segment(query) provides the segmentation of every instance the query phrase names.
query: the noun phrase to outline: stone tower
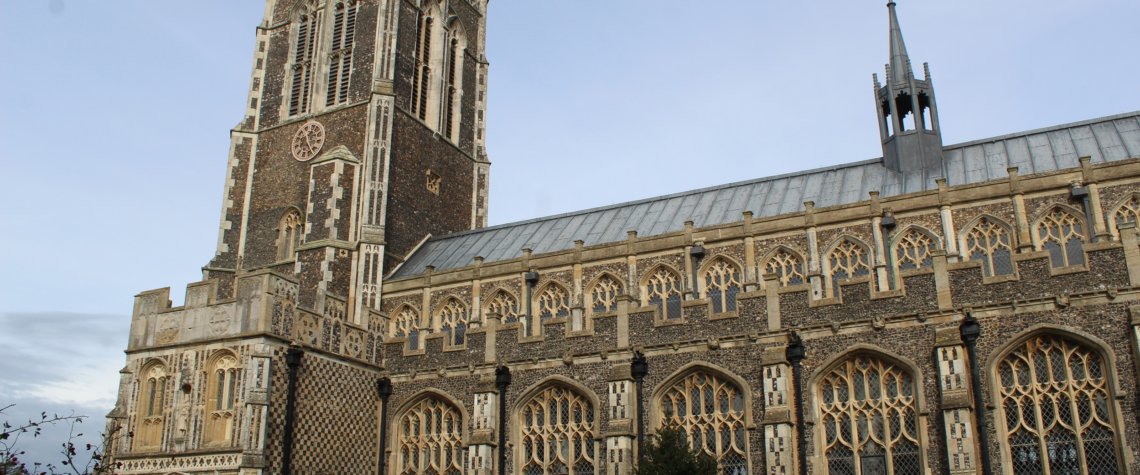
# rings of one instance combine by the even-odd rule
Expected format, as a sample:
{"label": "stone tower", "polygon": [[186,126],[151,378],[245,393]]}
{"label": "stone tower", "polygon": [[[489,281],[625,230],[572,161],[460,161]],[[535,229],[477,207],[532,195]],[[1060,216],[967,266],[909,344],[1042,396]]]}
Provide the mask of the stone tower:
{"label": "stone tower", "polygon": [[377,304],[380,278],[428,235],[456,232],[485,226],[489,162],[484,147],[487,61],[484,54],[485,0],[423,0],[408,2],[377,0],[268,0],[264,21],[259,25],[247,113],[232,133],[216,257],[205,267],[205,278],[219,280],[218,299],[233,298],[233,281],[238,274],[265,268],[295,276],[300,282],[299,305],[322,309],[327,294],[349,301],[348,313],[355,315]]}
{"label": "stone tower", "polygon": [[885,68],[885,85],[880,83],[877,75],[873,75],[884,163],[887,168],[899,172],[930,170],[940,175],[943,162],[943,149],[934,91],[928,65],[923,63],[924,79],[920,80],[915,77],[905,44],[895,9],[895,2],[888,2],[890,30],[889,36],[890,61]]}
{"label": "stone tower", "polygon": [[[281,473],[284,447],[297,447],[302,473],[366,473],[375,464],[375,419],[361,414],[374,414],[381,356],[379,331],[387,324],[379,311],[381,279],[428,237],[485,227],[489,164],[485,148],[485,111],[488,64],[484,53],[487,0],[266,0],[264,18],[258,26],[246,112],[231,134],[216,254],[203,269],[203,281],[188,285],[184,307],[171,307],[169,287],[137,295],[116,408],[109,415],[109,453],[123,465],[121,473]],[[332,417],[325,426],[280,423],[295,402],[296,411]],[[307,374],[324,377],[321,383],[291,383]]]}

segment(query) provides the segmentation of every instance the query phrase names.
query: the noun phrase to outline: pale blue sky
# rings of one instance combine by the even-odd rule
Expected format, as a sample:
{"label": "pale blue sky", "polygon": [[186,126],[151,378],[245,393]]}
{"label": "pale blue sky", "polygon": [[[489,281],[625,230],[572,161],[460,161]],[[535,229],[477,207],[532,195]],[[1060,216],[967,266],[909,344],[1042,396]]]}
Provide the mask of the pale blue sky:
{"label": "pale blue sky", "polygon": [[[0,343],[14,349],[0,365],[0,378],[23,380],[0,389],[0,398],[31,406],[72,407],[101,417],[112,403],[134,294],[169,285],[176,301],[214,252],[229,130],[240,119],[246,100],[254,37],[264,6],[258,0],[0,0],[0,204]],[[887,56],[887,11],[882,1],[861,0],[684,2],[673,0],[492,0],[488,28],[489,86],[488,149],[492,160],[490,220],[495,224],[758,177],[880,156],[870,74],[882,71]],[[930,63],[947,144],[1140,109],[1139,1],[1131,0],[900,1],[898,9],[912,61]],[[69,362],[73,368],[50,377],[49,367]],[[65,345],[39,343],[56,337],[71,340]]]}

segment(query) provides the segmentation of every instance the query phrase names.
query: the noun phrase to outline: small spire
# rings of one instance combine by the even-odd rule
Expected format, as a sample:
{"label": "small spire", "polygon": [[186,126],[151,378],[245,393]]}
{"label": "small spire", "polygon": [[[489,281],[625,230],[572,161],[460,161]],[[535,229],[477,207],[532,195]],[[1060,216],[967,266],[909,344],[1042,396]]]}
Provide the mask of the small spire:
{"label": "small spire", "polygon": [[908,80],[908,76],[913,74],[909,58],[896,13],[895,8],[896,5],[894,1],[890,1],[887,5],[889,10],[890,30],[890,36],[889,40],[890,46],[890,63],[891,77],[887,78],[891,83],[900,83]]}

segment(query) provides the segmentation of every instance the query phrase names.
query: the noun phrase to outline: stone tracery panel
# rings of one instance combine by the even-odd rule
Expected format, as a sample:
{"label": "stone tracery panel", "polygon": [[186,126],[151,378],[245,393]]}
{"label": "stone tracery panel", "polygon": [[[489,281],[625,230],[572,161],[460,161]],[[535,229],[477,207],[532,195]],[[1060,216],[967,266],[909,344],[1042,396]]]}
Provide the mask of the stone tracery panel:
{"label": "stone tracery panel", "polygon": [[1116,454],[1115,442],[1117,430],[1110,412],[1111,397],[1104,360],[1089,348],[1073,340],[1054,335],[1046,334],[1033,337],[1020,344],[998,364],[996,377],[999,388],[1001,415],[1005,428],[1004,438],[1013,474],[1035,473],[1047,475],[1117,473],[1120,469]]}
{"label": "stone tracery panel", "polygon": [[1040,218],[1034,227],[1035,234],[1039,248],[1048,252],[1050,256],[1050,263],[1053,268],[1060,268],[1085,264],[1084,246],[1084,225],[1082,219],[1072,212],[1064,208],[1057,206]]}
{"label": "stone tracery panel", "polygon": [[426,397],[400,415],[397,424],[397,437],[394,456],[397,472],[401,475],[461,475],[463,471],[462,417],[457,408],[437,397]]}
{"label": "stone tracery panel", "polygon": [[645,303],[657,307],[659,319],[677,319],[681,317],[681,280],[679,275],[668,267],[660,266],[648,276],[645,282]]}
{"label": "stone tracery panel", "polygon": [[726,259],[717,257],[705,268],[703,278],[706,295],[712,305],[713,313],[731,312],[736,310],[736,296],[741,290],[741,271],[739,266]]}
{"label": "stone tracery panel", "polygon": [[691,446],[717,460],[720,475],[747,473],[749,448],[745,420],[745,398],[742,389],[732,382],[713,373],[702,371],[696,371],[672,384],[660,398],[660,415],[665,424],[673,424],[683,429]]}
{"label": "stone tracery panel", "polygon": [[826,373],[817,384],[822,448],[830,474],[868,475],[872,474],[915,475],[923,473],[920,457],[920,446],[914,377],[908,371],[889,361],[867,354],[857,354],[848,358]]}
{"label": "stone tracery panel", "polygon": [[1014,270],[1012,260],[1013,248],[1011,235],[1008,225],[988,216],[983,216],[970,228],[963,235],[963,254],[966,259],[981,262],[984,275],[988,277],[1012,274]]}
{"label": "stone tracery panel", "polygon": [[806,282],[804,271],[803,259],[799,256],[785,249],[781,248],[776,251],[767,261],[764,266],[764,272],[776,275],[780,286],[799,285]]}
{"label": "stone tracery panel", "polygon": [[592,475],[596,473],[597,451],[593,430],[595,417],[595,409],[590,401],[576,391],[560,386],[551,386],[530,398],[519,411],[520,440],[518,446],[520,461],[520,473],[527,475]]}

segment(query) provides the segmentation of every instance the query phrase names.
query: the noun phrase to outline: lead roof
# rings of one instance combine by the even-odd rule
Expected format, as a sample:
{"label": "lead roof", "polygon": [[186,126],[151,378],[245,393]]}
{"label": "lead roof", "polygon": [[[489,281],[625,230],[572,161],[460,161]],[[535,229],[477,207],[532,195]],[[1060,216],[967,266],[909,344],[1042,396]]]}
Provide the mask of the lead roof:
{"label": "lead roof", "polygon": [[[816,209],[865,201],[872,190],[884,197],[934,190],[944,171],[926,170],[907,173],[894,172],[884,167],[880,158],[782,175],[768,177],[501,225],[427,239],[389,278],[410,278],[424,272],[427,265],[440,272],[472,265],[476,256],[482,256],[486,263],[520,258],[525,247],[539,254],[573,249],[576,239],[590,246],[627,240],[627,231],[636,230],[640,238],[681,231],[688,219],[698,228],[742,221],[742,212],[751,211],[756,219],[801,211],[805,201],[814,201]],[[1093,165],[1140,157],[1140,111],[963,143],[944,147],[945,173],[949,187],[1008,178],[1008,167],[1017,167],[1021,176],[1077,167],[1079,157],[1089,156]]]}

